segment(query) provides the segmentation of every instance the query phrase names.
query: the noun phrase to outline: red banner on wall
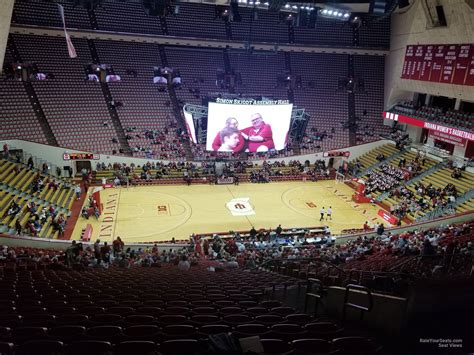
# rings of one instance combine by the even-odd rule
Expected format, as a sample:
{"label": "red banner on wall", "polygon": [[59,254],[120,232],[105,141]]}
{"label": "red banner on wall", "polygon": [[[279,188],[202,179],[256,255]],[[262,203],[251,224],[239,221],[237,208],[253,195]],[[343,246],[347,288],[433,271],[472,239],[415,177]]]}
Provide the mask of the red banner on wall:
{"label": "red banner on wall", "polygon": [[434,139],[449,143],[460,146],[464,147],[466,143],[466,139],[446,134],[438,131],[430,130],[429,132],[429,136]]}
{"label": "red banner on wall", "polygon": [[393,225],[397,224],[397,220],[398,221],[396,217],[386,211],[382,209],[381,208],[378,212],[378,215],[384,219],[384,220]]}
{"label": "red banner on wall", "polygon": [[474,132],[465,131],[457,128],[444,126],[436,123],[428,122],[424,121],[420,119],[406,116],[399,114],[395,114],[387,111],[382,114],[384,118],[415,126],[425,128],[434,131],[440,132],[450,136],[456,137],[471,141],[474,141]]}
{"label": "red banner on wall", "polygon": [[454,69],[453,84],[457,84],[461,85],[466,82],[466,77],[468,70],[470,62],[471,51],[473,51],[474,46],[472,47],[469,45],[460,45],[458,51],[457,58]]}
{"label": "red banner on wall", "polygon": [[474,46],[471,45],[470,47],[469,64],[466,76],[465,83],[467,85],[469,85],[474,86]]}
{"label": "red banner on wall", "polygon": [[444,57],[442,75],[440,82],[443,83],[448,83],[448,84],[452,83],[452,80],[454,72],[454,68],[456,64],[457,57],[458,51],[458,46],[456,45],[451,45],[449,46],[448,46]]}
{"label": "red banner on wall", "polygon": [[431,72],[434,52],[435,46],[429,45],[431,46],[426,46],[426,48],[421,66],[421,72],[420,70],[419,80],[425,81],[429,81]]}
{"label": "red banner on wall", "polygon": [[449,44],[447,45],[410,45],[406,47],[405,58],[401,78],[406,79],[428,81],[442,83],[462,85],[474,85],[474,44]]}
{"label": "red banner on wall", "polygon": [[445,54],[446,46],[442,45],[437,45],[439,46],[435,46],[433,60],[432,68],[430,77],[429,81],[434,82],[440,82],[442,76],[442,72]]}
{"label": "red banner on wall", "polygon": [[415,46],[414,59],[413,61],[412,72],[410,76],[410,79],[417,80],[421,79],[420,78],[421,73],[422,65],[424,61],[424,54],[426,50],[426,46],[420,45],[419,46]]}

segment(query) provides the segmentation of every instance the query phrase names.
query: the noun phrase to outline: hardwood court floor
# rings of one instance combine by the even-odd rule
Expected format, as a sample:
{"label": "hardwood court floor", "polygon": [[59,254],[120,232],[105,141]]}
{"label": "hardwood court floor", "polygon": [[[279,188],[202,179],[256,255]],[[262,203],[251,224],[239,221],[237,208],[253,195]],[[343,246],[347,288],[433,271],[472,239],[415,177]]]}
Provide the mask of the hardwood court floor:
{"label": "hardwood court floor", "polygon": [[[173,236],[177,239],[188,239],[190,234],[236,231],[249,231],[253,225],[257,228],[276,228],[280,223],[283,228],[329,226],[334,235],[344,229],[361,228],[365,221],[372,223],[383,221],[377,214],[378,208],[367,204],[359,206],[350,200],[353,190],[343,184],[336,184],[334,180],[314,182],[289,182],[262,184],[218,185],[166,186],[148,186],[101,190],[101,202],[105,208],[98,222],[93,216],[87,220],[79,217],[71,239],[79,239],[82,228],[89,222],[93,227],[92,241],[99,237],[103,241],[110,241],[118,235],[126,242],[145,242],[170,240]],[[320,210],[323,206],[327,208],[332,205],[333,221],[319,222]],[[247,212],[254,213],[249,215],[234,215],[227,205],[232,199],[244,199],[232,202],[229,206],[235,206],[234,213],[239,214]]]}

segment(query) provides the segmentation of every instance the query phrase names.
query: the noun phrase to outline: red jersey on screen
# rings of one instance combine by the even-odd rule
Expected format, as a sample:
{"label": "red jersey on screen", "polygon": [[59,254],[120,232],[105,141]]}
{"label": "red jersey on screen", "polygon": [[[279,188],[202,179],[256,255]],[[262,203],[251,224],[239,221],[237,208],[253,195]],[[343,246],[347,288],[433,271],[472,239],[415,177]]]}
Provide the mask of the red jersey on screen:
{"label": "red jersey on screen", "polygon": [[249,137],[260,136],[264,139],[260,142],[256,142],[249,140],[248,145],[249,152],[256,152],[260,146],[266,146],[268,150],[276,148],[275,147],[272,136],[272,130],[269,124],[264,123],[256,130],[253,126],[243,129],[241,132],[245,134]]}

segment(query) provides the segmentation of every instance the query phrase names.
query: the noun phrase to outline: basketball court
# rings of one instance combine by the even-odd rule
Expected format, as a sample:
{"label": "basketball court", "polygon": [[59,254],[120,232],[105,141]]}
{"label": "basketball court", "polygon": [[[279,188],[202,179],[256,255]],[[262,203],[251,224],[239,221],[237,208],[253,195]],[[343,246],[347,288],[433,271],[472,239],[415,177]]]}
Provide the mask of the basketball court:
{"label": "basketball court", "polygon": [[[238,231],[249,231],[253,224],[256,228],[275,229],[280,223],[283,228],[316,227],[328,225],[334,234],[350,228],[362,228],[364,222],[374,223],[384,221],[377,215],[378,207],[370,204],[359,205],[350,200],[354,190],[343,184],[333,180],[314,182],[274,182],[266,184],[214,185],[147,186],[105,189],[100,192],[103,211],[98,221],[94,216],[87,219],[79,217],[71,239],[80,239],[81,231],[88,223],[93,227],[92,240],[110,241],[118,235],[126,242],[144,242],[186,239],[193,233],[199,234],[204,233]],[[332,207],[332,220],[319,222],[321,206],[327,208]]]}

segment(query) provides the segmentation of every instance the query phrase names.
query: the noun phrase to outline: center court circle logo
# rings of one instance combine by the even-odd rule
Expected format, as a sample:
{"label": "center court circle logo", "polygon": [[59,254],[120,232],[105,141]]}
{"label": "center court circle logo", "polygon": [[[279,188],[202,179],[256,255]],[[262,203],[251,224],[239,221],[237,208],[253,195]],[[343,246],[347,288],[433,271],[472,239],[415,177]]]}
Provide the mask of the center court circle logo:
{"label": "center court circle logo", "polygon": [[226,206],[232,214],[234,216],[243,216],[254,215],[256,214],[252,206],[249,201],[251,199],[247,198],[237,198],[230,200],[226,205]]}

